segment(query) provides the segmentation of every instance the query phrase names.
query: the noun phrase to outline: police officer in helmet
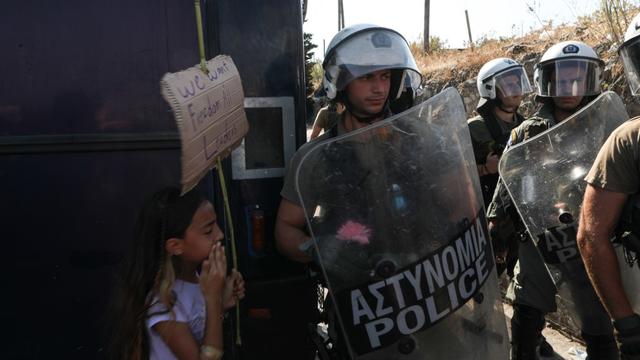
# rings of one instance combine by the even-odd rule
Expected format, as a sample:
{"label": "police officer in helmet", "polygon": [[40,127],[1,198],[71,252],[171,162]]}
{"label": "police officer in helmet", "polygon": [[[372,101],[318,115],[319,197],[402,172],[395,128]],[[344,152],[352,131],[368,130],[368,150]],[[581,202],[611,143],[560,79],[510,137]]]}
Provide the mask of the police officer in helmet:
{"label": "police officer in helmet", "polygon": [[417,89],[421,82],[421,75],[406,41],[402,35],[391,29],[368,24],[361,24],[345,28],[335,35],[329,45],[323,65],[324,73],[323,84],[329,100],[337,100],[345,106],[345,110],[335,127],[312,142],[305,144],[297,151],[289,165],[281,193],[282,199],[277,216],[275,233],[278,250],[284,255],[293,260],[305,263],[311,261],[310,257],[300,249],[300,245],[309,240],[309,236],[305,231],[305,218],[295,189],[294,172],[302,157],[306,153],[319,141],[361,128],[390,116],[393,102],[401,98],[409,83],[412,89]]}
{"label": "police officer in helmet", "polygon": [[[478,116],[468,120],[468,124],[482,190],[485,207],[490,204],[498,179],[498,162],[506,145],[511,130],[523,122],[524,118],[517,112],[524,95],[532,91],[527,75],[522,65],[512,59],[506,58],[496,58],[483,65],[479,72],[476,80],[478,91],[481,97],[477,107]],[[508,243],[494,243],[494,250],[498,255],[497,264],[498,276],[507,268],[509,276],[513,276],[513,267],[517,258],[517,245],[515,229],[510,229],[509,234],[501,235],[500,239],[509,239]]]}
{"label": "police officer in helmet", "polygon": [[[397,32],[387,28],[365,24],[345,28],[335,35],[329,45],[323,65],[324,72],[323,85],[328,98],[344,105],[344,109],[336,125],[323,135],[304,145],[296,152],[289,165],[281,194],[282,198],[276,219],[275,232],[277,248],[285,256],[292,260],[305,263],[309,262],[313,259],[309,254],[310,237],[306,230],[306,221],[304,211],[296,189],[295,173],[304,156],[315,146],[328,139],[369,125],[391,116],[393,102],[402,97],[409,83],[411,89],[417,89],[421,82],[421,75],[405,39]],[[336,350],[340,353],[346,352],[334,320],[330,320],[329,335],[332,339]],[[331,310],[328,317],[333,318]]]}
{"label": "police officer in helmet", "polygon": [[[640,160],[638,156],[640,152],[640,118],[637,117],[626,122],[613,132],[601,149],[586,179],[588,184],[585,192],[577,240],[586,267],[594,287],[613,321],[622,359],[640,359],[640,316],[636,313],[639,309],[631,307],[634,299],[636,304],[639,294],[636,287],[636,291],[625,291],[622,285],[619,261],[610,240],[614,233],[631,232],[627,236],[638,239],[640,235],[640,212],[637,195],[640,191]],[[632,94],[636,96],[640,95],[640,13],[632,21],[625,35],[625,42],[618,48]],[[638,271],[637,263],[630,267],[622,266],[628,271]]]}
{"label": "police officer in helmet", "polygon": [[[508,146],[525,141],[565,120],[590,102],[600,93],[600,85],[603,63],[590,46],[578,41],[566,41],[554,45],[545,52],[536,66],[534,80],[537,86],[537,95],[536,100],[542,103],[540,110],[531,118],[525,121],[511,132]],[[512,333],[512,359],[536,359],[536,348],[540,341],[546,313],[556,311],[555,295],[556,288],[531,238],[519,245],[518,260],[507,294],[514,304],[514,314],[511,321]],[[592,324],[585,324],[581,334],[587,345],[587,352],[590,359],[617,359],[617,350],[610,326],[605,325],[601,328]],[[496,229],[512,226],[517,220],[512,217],[514,212],[512,201],[503,183],[499,182],[488,210],[489,226],[493,234],[504,232]],[[539,350],[552,353],[552,349],[543,343]]]}

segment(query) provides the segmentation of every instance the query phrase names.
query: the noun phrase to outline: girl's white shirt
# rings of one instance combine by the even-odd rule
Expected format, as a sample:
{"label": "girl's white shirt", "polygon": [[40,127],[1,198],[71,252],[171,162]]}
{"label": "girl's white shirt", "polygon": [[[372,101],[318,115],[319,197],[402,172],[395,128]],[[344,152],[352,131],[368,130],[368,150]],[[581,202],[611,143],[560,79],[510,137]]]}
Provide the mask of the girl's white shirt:
{"label": "girl's white shirt", "polygon": [[150,360],[155,360],[176,359],[175,356],[160,336],[153,328],[154,325],[163,321],[175,321],[187,324],[197,343],[201,344],[204,336],[206,315],[205,301],[200,287],[198,283],[190,283],[177,279],[172,288],[176,301],[172,311],[168,312],[166,306],[160,302],[158,297],[154,295],[152,305],[147,313],[146,325],[150,341]]}

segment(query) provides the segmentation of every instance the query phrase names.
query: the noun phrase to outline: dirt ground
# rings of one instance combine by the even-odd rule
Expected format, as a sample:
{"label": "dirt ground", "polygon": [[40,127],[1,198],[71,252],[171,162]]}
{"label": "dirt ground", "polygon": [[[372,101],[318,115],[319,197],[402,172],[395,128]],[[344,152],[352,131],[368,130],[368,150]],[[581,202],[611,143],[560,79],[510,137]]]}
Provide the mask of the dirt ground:
{"label": "dirt ground", "polygon": [[[547,340],[552,346],[556,353],[556,357],[540,357],[541,360],[557,360],[561,359],[572,360],[582,360],[586,359],[585,347],[578,342],[553,329],[550,325],[543,330],[543,334]],[[504,311],[507,318],[507,324],[509,325],[513,312],[512,306],[506,303],[504,305]],[[510,337],[510,326],[508,326]]]}

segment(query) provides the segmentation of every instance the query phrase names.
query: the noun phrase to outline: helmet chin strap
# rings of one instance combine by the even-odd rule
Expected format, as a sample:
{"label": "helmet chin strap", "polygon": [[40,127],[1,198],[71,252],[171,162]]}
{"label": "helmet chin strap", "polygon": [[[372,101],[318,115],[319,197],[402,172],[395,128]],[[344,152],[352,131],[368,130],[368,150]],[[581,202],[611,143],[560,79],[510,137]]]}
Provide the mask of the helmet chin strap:
{"label": "helmet chin strap", "polygon": [[509,114],[514,114],[515,112],[515,110],[508,110],[506,109],[501,105],[496,106],[502,111]]}
{"label": "helmet chin strap", "polygon": [[346,109],[349,113],[352,116],[361,123],[367,124],[371,124],[373,121],[382,117],[389,112],[390,107],[389,106],[389,100],[387,99],[381,111],[367,116],[360,116],[356,114],[353,110],[353,104],[349,100],[347,96],[344,96],[342,100]]}
{"label": "helmet chin strap", "polygon": [[494,100],[497,107],[502,111],[509,114],[513,114],[516,112],[517,108],[512,110],[505,109],[503,106],[503,102],[496,96],[496,98]]}

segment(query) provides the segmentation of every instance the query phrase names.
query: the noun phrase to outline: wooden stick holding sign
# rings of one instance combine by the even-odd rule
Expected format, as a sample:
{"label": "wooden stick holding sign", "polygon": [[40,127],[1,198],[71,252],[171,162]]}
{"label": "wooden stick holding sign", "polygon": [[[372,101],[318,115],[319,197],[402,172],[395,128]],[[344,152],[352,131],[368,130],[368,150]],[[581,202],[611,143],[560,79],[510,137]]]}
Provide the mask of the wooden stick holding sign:
{"label": "wooden stick holding sign", "polygon": [[[244,109],[244,96],[239,74],[233,60],[227,56],[221,55],[181,72],[165,74],[161,81],[162,95],[171,106],[179,129],[181,142],[181,181],[183,194],[192,189],[213,167],[217,169],[224,200],[226,220],[229,230],[233,267],[237,270],[237,255],[233,224],[221,160],[239,145],[249,129],[248,123]],[[236,344],[241,345],[239,323],[239,307],[236,307]],[[201,67],[206,65],[206,71]]]}

